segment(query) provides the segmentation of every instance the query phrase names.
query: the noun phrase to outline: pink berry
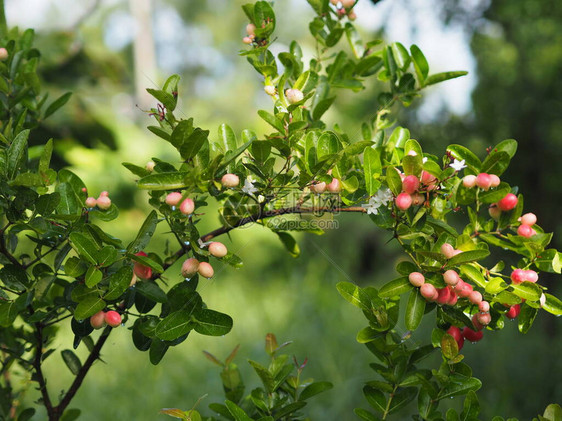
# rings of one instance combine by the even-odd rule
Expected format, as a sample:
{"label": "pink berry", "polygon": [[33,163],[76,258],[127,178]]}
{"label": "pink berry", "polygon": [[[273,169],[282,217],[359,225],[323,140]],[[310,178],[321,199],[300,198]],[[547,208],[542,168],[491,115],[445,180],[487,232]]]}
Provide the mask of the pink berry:
{"label": "pink berry", "polygon": [[336,178],[333,178],[332,180],[326,187],[328,191],[333,193],[337,193],[341,191],[341,185],[340,181]]}
{"label": "pink berry", "polygon": [[103,191],[100,193],[100,197],[105,197],[103,196],[107,197],[109,195],[108,191]]}
{"label": "pink berry", "polygon": [[81,190],[82,192],[87,193],[87,188],[85,187],[84,186]]}
{"label": "pink berry", "polygon": [[451,286],[455,286],[460,280],[460,278],[458,274],[453,270],[447,270],[443,275],[444,282]]}
{"label": "pink berry", "polygon": [[462,253],[464,251],[457,249],[456,248],[453,252],[453,257],[457,255]]}
{"label": "pink berry", "polygon": [[166,197],[165,202],[170,206],[177,206],[181,200],[183,195],[179,192],[170,192]]}
{"label": "pink berry", "polygon": [[498,208],[502,211],[509,211],[513,209],[517,206],[518,200],[517,196],[512,193],[508,193],[506,196],[497,203]]}
{"label": "pink berry", "polygon": [[477,313],[472,316],[472,320],[473,326],[474,326],[476,331],[479,331],[483,329],[485,327],[479,322],[478,318],[478,314],[482,314],[481,313]]}
{"label": "pink berry", "polygon": [[495,220],[499,220],[499,219],[501,215],[501,210],[495,205],[493,205],[489,207],[488,212],[490,216],[491,217]]}
{"label": "pink berry", "polygon": [[395,203],[398,208],[403,211],[407,210],[412,204],[412,200],[411,196],[407,193],[401,193],[395,198]]}
{"label": "pink berry", "polygon": [[533,270],[525,270],[524,273],[524,280],[534,283],[536,283],[537,282],[539,278],[537,273]]}
{"label": "pink berry", "polygon": [[208,249],[211,255],[215,257],[220,258],[224,257],[227,253],[227,249],[225,245],[219,242],[213,242],[209,245]]}
{"label": "pink berry", "polygon": [[[142,279],[150,279],[152,275],[152,270],[149,266],[143,265],[143,264],[139,262],[135,262],[134,265],[133,270],[135,275]],[[142,251],[137,253],[134,255],[139,256],[145,257],[148,255],[144,252]]]}
{"label": "pink berry", "polygon": [[198,273],[203,277],[208,279],[213,277],[214,273],[214,271],[212,267],[209,263],[205,262],[200,262],[199,265],[198,269]]}
{"label": "pink berry", "polygon": [[490,308],[489,302],[485,301],[481,301],[479,304],[479,310],[482,312],[489,312]]}
{"label": "pink berry", "polygon": [[473,287],[469,284],[463,281],[459,281],[459,282],[454,288],[454,289],[458,296],[462,298],[466,298],[472,293],[473,289]]}
{"label": "pink berry", "polygon": [[476,176],[474,175],[466,175],[462,180],[463,185],[467,188],[473,188],[476,184]]}
{"label": "pink berry", "polygon": [[105,315],[105,321],[109,326],[113,327],[117,327],[121,325],[122,320],[121,316],[118,312],[114,311],[108,311]]}
{"label": "pink berry", "polygon": [[447,331],[447,333],[453,337],[457,343],[459,352],[461,350],[464,344],[464,338],[459,328],[455,326],[451,326]]}
{"label": "pink berry", "polygon": [[412,175],[408,175],[403,179],[402,183],[402,187],[403,191],[409,194],[411,194],[415,193],[418,189],[420,184],[419,180],[416,176]]}
{"label": "pink berry", "polygon": [[354,6],[355,2],[355,0],[341,0],[342,6],[347,9],[348,9]]}
{"label": "pink berry", "polygon": [[228,173],[230,174],[226,174],[221,178],[221,182],[224,187],[231,188],[235,187],[239,185],[239,178],[237,175]]}
{"label": "pink berry", "polygon": [[491,186],[492,187],[497,187],[499,186],[501,182],[500,178],[496,175],[494,174],[490,174]]}
{"label": "pink berry", "polygon": [[186,278],[190,278],[197,273],[200,264],[198,260],[194,258],[189,258],[184,261],[182,265],[181,272],[183,277]]}
{"label": "pink berry", "polygon": [[88,197],[85,202],[85,203],[88,208],[92,208],[96,206],[97,202],[96,198],[92,197]]}
{"label": "pink berry", "polygon": [[462,331],[462,334],[465,339],[470,341],[471,342],[476,342],[480,341],[483,337],[483,332],[481,331],[475,331],[468,327],[464,327]]}
{"label": "pink berry", "polygon": [[454,256],[454,252],[455,250],[452,245],[448,243],[444,243],[441,247],[440,250],[443,255],[448,259],[452,258]]}
{"label": "pink berry", "polygon": [[292,104],[298,103],[304,99],[304,95],[303,92],[297,89],[288,89],[285,91],[285,95],[289,103]]}
{"label": "pink berry", "polygon": [[421,287],[425,282],[425,278],[423,274],[419,272],[413,272],[408,275],[409,282],[414,286],[417,287]]}
{"label": "pink berry", "polygon": [[98,208],[105,210],[109,209],[111,205],[111,200],[108,196],[104,196],[100,195],[96,201]]}
{"label": "pink berry", "polygon": [[251,45],[253,41],[254,40],[250,37],[247,36],[242,38],[242,42],[249,45],[250,43]]}
{"label": "pink berry", "polygon": [[314,192],[319,194],[324,192],[326,189],[326,184],[325,182],[321,182],[319,183],[315,183],[310,186],[310,190]]}
{"label": "pink berry", "polygon": [[437,179],[435,176],[428,172],[424,170],[425,171],[422,171],[421,179],[422,183],[426,185],[433,184],[435,183]]}
{"label": "pink berry", "polygon": [[488,325],[491,321],[491,315],[488,313],[477,313],[477,319],[480,324],[484,326]]}
{"label": "pink berry", "polygon": [[512,281],[513,284],[519,284],[526,280],[526,275],[524,270],[520,269],[515,269],[512,273],[510,277]]}
{"label": "pink berry", "polygon": [[472,291],[468,296],[469,301],[473,304],[475,305],[479,305],[482,301],[483,300],[482,295],[479,291]]}
{"label": "pink berry", "polygon": [[90,317],[90,322],[91,326],[95,329],[99,329],[103,328],[106,324],[105,317],[105,312],[103,311],[99,311],[99,312]]}
{"label": "pink berry", "polygon": [[193,213],[195,208],[195,206],[194,201],[190,198],[185,198],[180,205],[180,212],[185,215],[189,215]]}
{"label": "pink berry", "polygon": [[508,311],[504,315],[510,319],[514,319],[519,315],[520,311],[520,304],[518,304],[510,307]]}
{"label": "pink berry", "polygon": [[476,178],[476,185],[480,188],[487,191],[491,187],[492,181],[490,175],[486,173],[480,173]]}
{"label": "pink berry", "polygon": [[536,231],[528,225],[520,225],[517,230],[518,235],[523,236],[521,237],[529,238],[536,234]]}
{"label": "pink berry", "polygon": [[532,226],[537,223],[537,218],[535,214],[531,213],[527,213],[522,216],[521,216],[520,220],[521,224],[525,225]]}
{"label": "pink berry", "polygon": [[256,27],[254,24],[250,23],[246,25],[246,31],[248,35],[255,35],[255,31]]}
{"label": "pink berry", "polygon": [[449,301],[447,304],[450,306],[452,306],[456,305],[457,301],[458,301],[458,297],[454,291],[454,290],[451,289],[451,293]]}
{"label": "pink berry", "polygon": [[8,58],[9,54],[6,48],[0,48],[0,61],[4,61]]}
{"label": "pink berry", "polygon": [[432,284],[428,283],[423,283],[425,284],[421,285],[420,290],[421,295],[429,301],[433,301],[434,297],[438,296],[438,294],[437,290]]}
{"label": "pink berry", "polygon": [[348,19],[351,21],[355,21],[357,17],[356,13],[353,10],[348,13]]}

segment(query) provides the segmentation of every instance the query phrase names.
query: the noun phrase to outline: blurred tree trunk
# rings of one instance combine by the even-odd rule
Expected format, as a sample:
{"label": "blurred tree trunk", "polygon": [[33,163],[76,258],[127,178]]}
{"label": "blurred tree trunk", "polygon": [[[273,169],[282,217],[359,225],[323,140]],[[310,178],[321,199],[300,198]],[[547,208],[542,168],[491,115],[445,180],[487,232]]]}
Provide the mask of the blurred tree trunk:
{"label": "blurred tree trunk", "polygon": [[152,13],[151,0],[129,0],[129,4],[130,10],[135,20],[134,55],[134,76],[135,96],[137,103],[141,109],[148,109],[155,104],[152,98],[146,91],[145,87],[157,87],[156,82],[157,69],[152,24]]}

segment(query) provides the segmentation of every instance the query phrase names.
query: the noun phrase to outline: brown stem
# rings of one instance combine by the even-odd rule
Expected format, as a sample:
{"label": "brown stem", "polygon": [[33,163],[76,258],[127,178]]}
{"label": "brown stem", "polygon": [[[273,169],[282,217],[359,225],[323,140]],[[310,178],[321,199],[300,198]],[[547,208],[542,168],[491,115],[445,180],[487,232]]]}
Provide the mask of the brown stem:
{"label": "brown stem", "polygon": [[51,414],[53,411],[53,406],[50,397],[48,393],[46,382],[42,369],[41,365],[42,361],[43,335],[42,333],[43,327],[40,323],[35,324],[36,330],[35,334],[37,343],[37,347],[33,365],[36,374],[40,392],[41,392],[43,403],[49,415],[49,419],[51,419]]}
{"label": "brown stem", "polygon": [[6,256],[11,263],[21,268],[23,268],[23,266],[8,250],[5,243],[5,238],[4,233],[10,224],[7,225],[7,226],[0,230],[0,253]]}
{"label": "brown stem", "polygon": [[49,413],[49,421],[55,421],[59,420],[80,387],[86,375],[95,361],[99,358],[101,350],[113,328],[108,326],[104,330],[83,365],[79,371],[70,387],[59,404],[59,405],[51,409]]}
{"label": "brown stem", "polygon": [[[303,208],[299,206],[294,207],[263,211],[241,219],[232,225],[220,227],[204,235],[200,238],[202,242],[206,242],[221,235],[228,233],[234,229],[262,219],[289,214],[300,214],[319,213],[323,212],[328,213],[353,212],[365,213],[366,209],[362,207],[328,208]],[[174,264],[180,257],[190,251],[191,246],[187,245],[176,252],[170,262],[163,265],[164,271]],[[162,273],[154,273],[151,278],[151,280],[155,280],[161,277]]]}

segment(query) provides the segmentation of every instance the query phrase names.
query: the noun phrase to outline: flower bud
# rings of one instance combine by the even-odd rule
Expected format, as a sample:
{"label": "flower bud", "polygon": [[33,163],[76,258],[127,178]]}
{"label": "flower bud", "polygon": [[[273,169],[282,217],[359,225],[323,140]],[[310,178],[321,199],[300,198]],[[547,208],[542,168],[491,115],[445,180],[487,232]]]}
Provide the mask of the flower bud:
{"label": "flower bud", "polygon": [[9,54],[6,48],[0,48],[0,61],[4,61],[8,59]]}
{"label": "flower bud", "polygon": [[356,13],[352,10],[348,13],[348,16],[347,14],[349,20],[351,21],[355,21],[357,17]]}
{"label": "flower bud", "polygon": [[347,9],[349,9],[354,6],[356,1],[354,0],[341,0],[342,6]]}
{"label": "flower bud", "polygon": [[243,37],[242,42],[246,44],[252,44],[253,41],[252,38],[248,37]]}
{"label": "flower bud", "polygon": [[256,27],[254,24],[250,23],[246,25],[246,31],[248,35],[255,35],[255,31]]}
{"label": "flower bud", "polygon": [[501,182],[500,178],[496,175],[494,174],[490,174],[491,186],[492,187],[497,187],[499,186]]}
{"label": "flower bud", "polygon": [[285,95],[290,104],[294,104],[299,102],[303,100],[304,96],[303,92],[297,89],[288,89],[285,91]]}
{"label": "flower bud", "polygon": [[264,88],[265,93],[271,96],[275,95],[276,94],[276,90],[275,86],[271,85],[265,85]]}

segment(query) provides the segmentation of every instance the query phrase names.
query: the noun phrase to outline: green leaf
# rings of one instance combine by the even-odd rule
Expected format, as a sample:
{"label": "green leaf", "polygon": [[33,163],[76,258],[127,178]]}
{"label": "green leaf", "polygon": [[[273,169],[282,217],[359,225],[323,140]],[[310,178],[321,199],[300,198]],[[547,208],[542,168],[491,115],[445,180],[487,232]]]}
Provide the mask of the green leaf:
{"label": "green leaf", "polygon": [[492,151],[491,154],[493,154],[500,151],[506,152],[509,156],[510,159],[513,158],[517,150],[518,145],[516,140],[512,139],[507,139],[503,141],[502,141],[495,146]]}
{"label": "green leaf", "polygon": [[367,147],[364,152],[363,166],[366,186],[367,194],[371,196],[375,195],[379,185],[378,183],[375,183],[375,176],[381,175],[382,169],[380,151],[371,147]]}
{"label": "green leaf", "polygon": [[143,223],[137,234],[136,238],[128,245],[127,250],[128,252],[133,254],[137,253],[141,251],[147,246],[155,231],[158,221],[158,217],[157,212],[153,210],[147,217]]}
{"label": "green leaf", "polygon": [[285,133],[285,129],[282,121],[281,121],[276,117],[264,110],[258,110],[258,115],[266,122],[276,129],[281,133]]}
{"label": "green leaf", "polygon": [[85,279],[85,283],[87,287],[92,288],[96,285],[101,281],[103,277],[103,273],[98,269],[94,266],[90,266],[87,271],[86,274]]}
{"label": "green leaf", "polygon": [[447,151],[450,152],[452,156],[458,160],[464,160],[468,168],[473,172],[477,174],[481,172],[480,170],[482,165],[481,161],[474,153],[462,145],[452,144],[447,147]]}
{"label": "green leaf", "polygon": [[133,276],[133,270],[131,266],[123,266],[115,273],[110,277],[108,290],[104,296],[104,300],[113,300],[117,299],[126,291],[129,286]]}
{"label": "green leaf", "polygon": [[140,177],[145,177],[151,174],[151,172],[147,170],[147,169],[128,162],[123,162],[122,165],[134,174]]}
{"label": "green leaf", "polygon": [[460,266],[461,272],[469,278],[473,282],[477,285],[482,288],[486,288],[487,284],[485,279],[480,270],[476,267],[470,264],[464,264]]}
{"label": "green leaf", "polygon": [[356,337],[356,339],[358,343],[367,343],[371,342],[381,336],[381,332],[374,329],[369,326],[367,326],[359,331]]}
{"label": "green leaf", "polygon": [[194,321],[196,324],[194,328],[200,334],[212,336],[221,336],[226,334],[232,329],[233,321],[231,317],[225,314],[209,309],[203,309],[195,314]]}
{"label": "green leaf", "polygon": [[166,294],[155,282],[151,281],[141,281],[143,282],[138,282],[135,285],[137,293],[139,293],[145,297],[157,302],[164,303],[168,301]]}
{"label": "green leaf", "polygon": [[157,365],[162,359],[170,346],[163,341],[157,339],[153,339],[151,345],[150,344],[149,355],[150,361],[153,365]]}
{"label": "green leaf", "polygon": [[234,418],[235,421],[252,421],[252,418],[249,417],[244,410],[237,405],[233,402],[229,400],[225,400],[225,404],[228,409],[228,410]]}
{"label": "green leaf", "polygon": [[382,287],[379,292],[379,296],[382,298],[389,298],[394,296],[398,296],[411,290],[412,290],[413,286],[409,281],[407,276],[403,276],[405,277],[398,278],[394,280],[389,282]]}
{"label": "green leaf", "polygon": [[75,310],[74,315],[75,319],[79,320],[83,320],[95,314],[104,309],[106,305],[104,301],[96,295],[88,295],[85,299],[78,304]]}
{"label": "green leaf", "polygon": [[382,412],[386,412],[386,404],[387,406],[385,395],[381,391],[370,386],[367,385],[363,387],[363,392],[369,404],[377,411]]}
{"label": "green leaf", "polygon": [[427,86],[439,83],[445,81],[463,76],[468,74],[468,72],[464,71],[450,71],[448,72],[444,72],[431,75],[427,78],[425,82],[425,86]]}
{"label": "green leaf", "polygon": [[35,208],[38,213],[44,216],[48,216],[48,215],[52,214],[59,204],[61,200],[61,195],[57,192],[53,192],[53,193],[40,196],[37,200],[35,204]]}
{"label": "green leaf", "polygon": [[45,145],[41,154],[38,169],[40,173],[45,173],[49,168],[52,153],[53,149],[53,140],[49,139]]}
{"label": "green leaf", "polygon": [[236,137],[233,131],[229,126],[225,124],[221,124],[219,127],[218,132],[219,137],[222,141],[222,146],[225,152],[229,150],[233,151],[237,149],[237,142]]}
{"label": "green leaf", "polygon": [[70,237],[71,245],[73,246],[80,256],[84,257],[87,261],[94,265],[98,263],[96,258],[98,250],[94,242],[84,235],[80,233],[75,232],[70,234],[69,239]]}
{"label": "green leaf", "polygon": [[488,155],[482,164],[481,172],[498,175],[498,176],[502,175],[509,165],[510,161],[510,155],[506,152],[500,151],[495,153]]}
{"label": "green leaf", "polygon": [[405,71],[411,63],[411,59],[407,49],[399,42],[395,42],[391,44],[391,48],[398,67],[401,71]]}
{"label": "green leaf", "polygon": [[417,45],[413,44],[410,48],[410,52],[413,60],[414,66],[418,79],[420,86],[425,86],[425,81],[428,75],[429,71],[429,66],[427,61],[424,55]]}
{"label": "green leaf", "polygon": [[426,301],[420,293],[418,288],[411,290],[406,309],[405,318],[405,322],[406,328],[413,331],[418,327],[423,317],[425,310]]}
{"label": "green leaf", "polygon": [[475,250],[465,251],[460,253],[448,260],[447,265],[449,267],[457,266],[462,263],[477,261],[483,259],[488,256],[489,256],[490,252],[484,249],[479,249]]}
{"label": "green leaf", "polygon": [[188,174],[187,172],[168,172],[166,173],[152,174],[140,179],[137,184],[140,189],[159,190],[175,190],[187,187],[190,184],[185,181]]}
{"label": "green leaf", "polygon": [[471,421],[477,418],[480,411],[480,407],[477,395],[474,391],[469,391],[464,401],[463,408],[460,418],[461,421]]}
{"label": "green leaf", "polygon": [[360,418],[365,421],[379,421],[379,418],[375,417],[373,414],[366,410],[361,408],[355,408],[354,411],[355,415],[356,415]]}
{"label": "green leaf", "polygon": [[539,300],[542,293],[542,289],[537,285],[528,281],[525,281],[519,284],[512,284],[511,287],[514,294],[526,300],[537,301]]}
{"label": "green leaf", "polygon": [[336,286],[337,290],[343,298],[355,306],[364,310],[368,310],[372,307],[371,300],[370,296],[362,289],[358,286],[349,282],[339,282]]}
{"label": "green leaf", "polygon": [[356,59],[363,57],[365,51],[362,40],[361,40],[357,31],[353,25],[348,22],[345,26],[345,31],[346,37]]}
{"label": "green leaf", "polygon": [[172,341],[186,334],[193,329],[194,325],[192,321],[192,315],[193,311],[180,310],[170,314],[161,320],[156,329],[156,336],[162,340]]}
{"label": "green leaf", "polygon": [[291,256],[297,258],[300,254],[300,249],[296,241],[292,235],[288,233],[284,232],[276,232],[276,233]]}
{"label": "green leaf", "polygon": [[58,98],[49,105],[44,114],[43,119],[47,118],[54,113],[60,108],[66,104],[72,95],[72,93],[71,92],[67,92]]}
{"label": "green leaf", "polygon": [[442,337],[440,343],[443,356],[449,360],[455,358],[458,354],[459,350],[458,345],[456,341],[449,333],[445,333]]}
{"label": "green leaf", "polygon": [[12,179],[19,173],[24,171],[27,166],[27,153],[28,145],[27,141],[29,136],[30,130],[23,130],[14,138],[7,151],[7,173],[8,179]]}
{"label": "green leaf", "polygon": [[389,414],[397,411],[405,406],[414,399],[417,395],[418,389],[414,387],[408,387],[410,388],[399,389],[395,394],[390,404],[388,411]]}
{"label": "green leaf", "polygon": [[15,320],[18,315],[20,310],[15,302],[0,301],[0,326],[6,328],[10,327]]}
{"label": "green leaf", "polygon": [[396,168],[392,167],[388,167],[386,171],[386,182],[389,188],[395,196],[399,195],[402,190],[402,181],[400,176]]}
{"label": "green leaf", "polygon": [[209,132],[208,130],[203,130],[199,128],[195,128],[192,133],[185,137],[183,143],[178,149],[183,159],[186,160],[193,159],[199,151],[208,138]]}
{"label": "green leaf", "polygon": [[82,366],[82,365],[79,359],[73,351],[67,349],[60,352],[65,363],[70,370],[74,375],[78,375]]}
{"label": "green leaf", "polygon": [[546,407],[546,408],[543,414],[545,421],[562,421],[562,407],[558,404],[551,404]]}
{"label": "green leaf", "polygon": [[332,383],[328,382],[314,382],[305,387],[300,394],[298,400],[306,400],[318,394],[328,390],[332,389],[333,387]]}
{"label": "green leaf", "polygon": [[471,391],[475,391],[479,389],[482,385],[481,381],[476,378],[471,377],[467,377],[459,374],[452,374],[449,378],[449,382],[441,390],[437,398],[440,400],[447,398],[465,394]]}
{"label": "green leaf", "polygon": [[156,99],[163,104],[166,109],[173,111],[175,108],[177,100],[171,93],[166,92],[162,90],[159,90],[148,88],[145,90]]}
{"label": "green leaf", "polygon": [[545,292],[546,299],[545,303],[542,307],[542,308],[550,313],[555,315],[558,316],[562,315],[562,301],[561,301],[556,297],[550,294],[546,293]]}

